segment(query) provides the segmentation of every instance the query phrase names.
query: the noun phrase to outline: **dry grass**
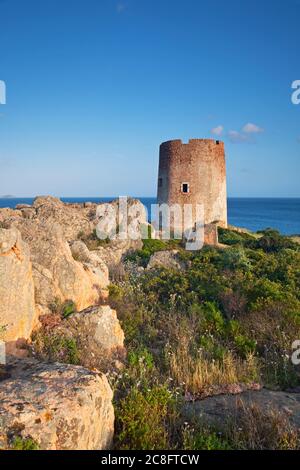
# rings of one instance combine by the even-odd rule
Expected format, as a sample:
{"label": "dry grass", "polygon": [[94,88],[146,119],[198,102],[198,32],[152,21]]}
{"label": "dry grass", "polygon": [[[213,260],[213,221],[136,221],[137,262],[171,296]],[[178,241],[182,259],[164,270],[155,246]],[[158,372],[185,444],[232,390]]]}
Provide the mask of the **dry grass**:
{"label": "dry grass", "polygon": [[267,307],[263,310],[256,312],[250,312],[247,316],[243,317],[243,324],[245,329],[257,342],[257,347],[261,357],[261,368],[263,381],[267,386],[272,387],[279,384],[283,389],[289,387],[296,386],[299,382],[299,369],[295,368],[290,359],[292,352],[291,346],[295,338],[298,338],[300,334],[300,328],[298,320],[290,317],[285,313],[283,306],[279,306],[274,305],[269,308]]}
{"label": "dry grass", "polygon": [[255,450],[294,450],[299,449],[300,443],[300,435],[296,428],[293,427],[286,416],[276,410],[267,411],[263,410],[257,405],[246,406],[241,400],[237,408],[236,415],[228,425],[225,435],[235,449]]}
{"label": "dry grass", "polygon": [[246,404],[240,399],[236,402],[236,407],[231,410],[226,410],[230,417],[226,419],[226,412],[224,412],[224,420],[218,424],[219,425],[200,420],[194,422],[186,427],[183,434],[184,442],[184,449],[191,450],[266,450],[299,450],[300,446],[300,437],[299,430],[292,425],[286,415],[274,409],[267,409],[263,408],[257,404],[251,403]]}
{"label": "dry grass", "polygon": [[179,384],[183,384],[186,390],[194,395],[200,395],[208,388],[212,386],[219,386],[244,382],[248,382],[252,380],[256,380],[258,376],[256,360],[254,356],[250,355],[244,360],[236,357],[229,351],[225,351],[222,359],[215,360],[205,356],[205,352],[198,351],[196,355],[191,355],[187,345],[180,345],[170,357],[170,367],[171,375]]}

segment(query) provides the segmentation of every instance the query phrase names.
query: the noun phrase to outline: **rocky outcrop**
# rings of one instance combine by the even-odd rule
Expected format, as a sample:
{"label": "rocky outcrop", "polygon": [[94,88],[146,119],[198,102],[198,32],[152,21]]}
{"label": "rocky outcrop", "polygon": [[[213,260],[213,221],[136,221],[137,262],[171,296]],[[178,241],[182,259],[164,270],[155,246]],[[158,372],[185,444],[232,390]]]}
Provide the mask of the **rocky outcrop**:
{"label": "rocky outcrop", "polygon": [[110,272],[113,272],[116,267],[120,264],[126,255],[132,252],[142,249],[143,244],[141,240],[113,240],[106,246],[101,246],[92,252],[96,254],[108,265]]}
{"label": "rocky outcrop", "polygon": [[[35,200],[33,206],[21,205],[15,210],[0,208],[0,233],[0,340],[14,344],[9,348],[6,343],[6,355],[15,353],[15,340],[22,338],[29,339],[40,315],[41,327],[31,338],[31,343],[22,343],[22,361],[13,360],[0,376],[0,448],[13,448],[15,439],[33,442],[41,449],[109,449],[113,436],[114,414],[112,404],[112,392],[105,376],[95,371],[108,369],[114,364],[116,369],[122,366],[121,360],[124,356],[124,335],[115,311],[108,306],[99,306],[100,301],[108,295],[109,273],[105,258],[101,256],[101,249],[91,251],[83,240],[93,241],[97,249],[100,243],[94,234],[97,223],[96,204],[65,204],[52,197],[40,197]],[[46,340],[52,333],[66,339],[71,338],[76,341],[67,343],[76,346],[76,362],[67,357],[66,362],[75,362],[87,367],[45,362],[42,354],[36,354],[43,362],[24,357],[30,352],[35,353],[35,336],[41,340],[40,350],[46,349]],[[79,312],[62,319],[62,313],[66,315],[63,304],[70,300]],[[122,242],[115,260],[121,259],[131,245],[131,241]],[[63,361],[62,353],[60,346],[57,357]],[[111,245],[108,260],[115,249]]]}
{"label": "rocky outcrop", "polygon": [[58,223],[61,227],[63,235],[68,241],[74,240],[78,238],[79,234],[88,234],[92,232],[95,227],[97,222],[96,215],[97,204],[94,204],[90,207],[85,207],[79,204],[65,204],[59,199],[49,196],[42,196],[36,198],[33,204],[33,209],[36,214],[36,218],[43,222],[50,224]]}
{"label": "rocky outcrop", "polygon": [[127,254],[142,248],[142,241],[128,238],[123,240],[117,239],[110,240],[109,243],[101,243],[95,234],[97,226],[110,208],[115,216],[120,228],[125,219],[131,227],[142,227],[146,232],[149,227],[143,205],[137,200],[128,198],[128,213],[126,218],[124,212],[120,209],[119,200],[112,201],[111,203],[102,205],[103,211],[96,212],[99,205],[94,203],[78,204],[66,204],[56,198],[49,196],[42,196],[36,198],[32,206],[21,204],[16,210],[8,209],[0,209],[0,223],[6,227],[14,227],[21,231],[22,237],[30,247],[33,266],[36,299],[37,307],[40,313],[49,313],[48,306],[57,300],[61,302],[70,300],[76,303],[77,309],[81,310],[97,303],[99,299],[107,296],[107,291],[109,272],[114,277],[115,271],[122,267],[122,261]]}
{"label": "rocky outcrop", "polygon": [[78,261],[82,263],[86,270],[89,270],[97,276],[98,282],[100,282],[102,290],[108,286],[109,282],[109,272],[108,268],[106,264],[97,252],[93,252],[89,251],[86,245],[80,240],[76,240],[70,245],[73,258]]}
{"label": "rocky outcrop", "polygon": [[108,306],[100,306],[90,308],[72,315],[62,322],[58,327],[53,330],[53,334],[58,334],[75,339],[80,357],[80,363],[88,368],[108,369],[112,362],[121,358],[125,354],[124,345],[124,333],[121,327],[115,310],[113,310]]}
{"label": "rocky outcrop", "polygon": [[186,263],[180,259],[179,252],[178,250],[165,250],[156,252],[151,256],[148,264],[146,269],[158,268],[177,269],[181,270],[186,268]]}
{"label": "rocky outcrop", "polygon": [[15,341],[19,339],[28,339],[37,320],[34,299],[34,289],[32,271],[32,266],[30,260],[29,248],[22,240],[19,231],[15,229],[0,229],[0,330],[1,334],[0,339],[6,342]]}
{"label": "rocky outcrop", "polygon": [[253,406],[257,407],[265,413],[277,412],[282,413],[290,422],[294,426],[300,431],[300,393],[292,393],[263,389],[259,391],[249,391],[236,395],[221,395],[207,398],[203,400],[194,402],[189,402],[184,405],[183,414],[186,419],[198,419],[211,425],[215,425],[222,428],[227,422],[229,417],[234,418],[237,414],[239,410],[247,409]]}
{"label": "rocky outcrop", "polygon": [[25,359],[21,362],[15,361],[10,367],[10,376],[1,382],[0,393],[0,449],[13,448],[15,439],[20,438],[24,441],[30,439],[36,443],[40,449],[49,450],[96,450],[109,448],[112,441],[114,425],[114,412],[112,404],[112,391],[105,376],[101,374],[92,372],[82,367],[53,363],[55,364],[38,363],[34,360]]}
{"label": "rocky outcrop", "polygon": [[47,312],[48,306],[57,301],[62,302],[67,301],[71,301],[75,303],[78,311],[97,303],[101,297],[107,295],[106,288],[108,284],[108,271],[104,264],[99,263],[96,269],[92,264],[83,264],[73,258],[71,250],[63,235],[60,224],[51,224],[47,222],[22,218],[13,221],[11,226],[16,226],[22,234],[23,239],[27,242],[30,248],[35,289],[35,300],[41,312]]}

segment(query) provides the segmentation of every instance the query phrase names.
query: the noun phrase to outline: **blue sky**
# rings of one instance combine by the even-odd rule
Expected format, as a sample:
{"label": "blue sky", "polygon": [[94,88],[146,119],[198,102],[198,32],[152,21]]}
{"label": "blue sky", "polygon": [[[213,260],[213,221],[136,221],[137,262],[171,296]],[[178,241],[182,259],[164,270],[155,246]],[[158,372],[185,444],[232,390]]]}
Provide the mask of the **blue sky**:
{"label": "blue sky", "polygon": [[7,105],[0,105],[0,194],[23,196],[46,194],[69,196],[155,195],[159,145],[163,140],[213,137],[219,133],[226,145],[229,196],[260,196],[299,197],[300,151],[300,107],[291,103],[291,83],[299,78],[300,0],[213,0],[119,0],[0,0],[0,79],[5,81],[7,89]]}

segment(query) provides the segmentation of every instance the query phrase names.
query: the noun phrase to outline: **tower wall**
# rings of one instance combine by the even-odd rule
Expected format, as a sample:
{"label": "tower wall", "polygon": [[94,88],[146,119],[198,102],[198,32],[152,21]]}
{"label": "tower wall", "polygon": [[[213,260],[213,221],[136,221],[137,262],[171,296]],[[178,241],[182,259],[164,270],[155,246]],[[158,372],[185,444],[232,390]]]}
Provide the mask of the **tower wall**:
{"label": "tower wall", "polygon": [[[177,204],[192,204],[194,209],[197,204],[204,204],[204,223],[209,224],[216,222],[225,227],[227,226],[227,201],[226,178],[225,156],[224,143],[211,139],[191,139],[188,144],[183,144],[181,140],[175,140],[162,143],[160,147],[158,186],[158,204],[166,203],[170,205]],[[188,192],[183,191],[183,184],[188,184]],[[195,222],[195,212],[193,208],[193,221]]]}

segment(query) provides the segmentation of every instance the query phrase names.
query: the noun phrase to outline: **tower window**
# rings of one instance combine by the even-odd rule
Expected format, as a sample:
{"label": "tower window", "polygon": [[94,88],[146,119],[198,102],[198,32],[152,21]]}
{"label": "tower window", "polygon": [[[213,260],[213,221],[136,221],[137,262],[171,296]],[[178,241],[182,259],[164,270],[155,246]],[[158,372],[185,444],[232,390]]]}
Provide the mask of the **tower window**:
{"label": "tower window", "polygon": [[163,182],[162,178],[159,178],[158,181],[158,187],[162,187],[163,183]]}
{"label": "tower window", "polygon": [[182,183],[181,186],[181,192],[187,194],[185,193],[189,193],[190,192],[189,183]]}

